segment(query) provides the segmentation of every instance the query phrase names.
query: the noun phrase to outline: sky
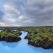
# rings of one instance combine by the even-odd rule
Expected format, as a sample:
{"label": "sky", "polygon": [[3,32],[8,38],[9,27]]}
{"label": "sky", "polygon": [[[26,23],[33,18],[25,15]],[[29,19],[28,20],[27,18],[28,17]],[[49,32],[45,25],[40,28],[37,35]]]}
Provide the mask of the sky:
{"label": "sky", "polygon": [[0,26],[53,26],[53,0],[0,0]]}

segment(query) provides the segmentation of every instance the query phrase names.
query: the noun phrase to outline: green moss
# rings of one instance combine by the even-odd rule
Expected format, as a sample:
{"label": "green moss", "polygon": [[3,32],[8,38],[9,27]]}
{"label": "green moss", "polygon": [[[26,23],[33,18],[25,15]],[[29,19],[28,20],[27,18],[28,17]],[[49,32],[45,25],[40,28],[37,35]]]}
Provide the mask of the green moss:
{"label": "green moss", "polygon": [[29,30],[28,28],[28,30],[30,33],[28,37],[28,42],[33,43],[35,44],[33,45],[36,45],[46,48],[50,47],[48,48],[51,48],[52,47],[53,49],[53,27],[34,27],[36,28],[32,28]]}
{"label": "green moss", "polygon": [[20,35],[20,31],[16,30],[17,31],[14,31],[8,28],[5,28],[4,30],[0,32],[0,40],[3,41],[8,41],[6,40],[11,41],[16,41],[17,39],[17,42],[19,38],[20,39],[19,35],[20,37],[19,33]]}

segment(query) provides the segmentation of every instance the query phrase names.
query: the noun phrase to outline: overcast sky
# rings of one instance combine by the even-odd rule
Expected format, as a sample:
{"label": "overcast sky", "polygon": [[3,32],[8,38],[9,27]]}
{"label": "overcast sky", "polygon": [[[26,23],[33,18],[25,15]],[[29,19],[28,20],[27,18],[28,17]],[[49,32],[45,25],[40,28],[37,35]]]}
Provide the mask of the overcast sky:
{"label": "overcast sky", "polygon": [[53,0],[0,0],[0,25],[4,26],[2,25],[16,26],[40,26],[41,25],[46,26],[51,25],[49,26],[53,25]]}

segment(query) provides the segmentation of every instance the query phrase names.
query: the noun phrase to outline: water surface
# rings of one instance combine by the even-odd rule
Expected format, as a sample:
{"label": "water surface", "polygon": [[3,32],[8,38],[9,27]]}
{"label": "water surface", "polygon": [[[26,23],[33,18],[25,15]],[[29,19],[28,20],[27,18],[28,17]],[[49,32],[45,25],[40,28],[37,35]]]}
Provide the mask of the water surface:
{"label": "water surface", "polygon": [[27,32],[23,32],[22,30],[22,35],[20,37],[23,39],[21,41],[12,43],[0,42],[0,53],[53,53],[53,49],[46,49],[34,47],[30,45],[27,44],[28,40],[25,40],[24,38],[27,34]]}

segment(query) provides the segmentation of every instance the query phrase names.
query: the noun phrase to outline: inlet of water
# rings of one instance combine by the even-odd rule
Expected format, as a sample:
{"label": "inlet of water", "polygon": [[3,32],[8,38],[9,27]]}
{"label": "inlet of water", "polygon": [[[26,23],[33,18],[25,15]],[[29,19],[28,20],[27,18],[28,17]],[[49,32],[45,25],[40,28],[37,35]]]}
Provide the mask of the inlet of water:
{"label": "inlet of water", "polygon": [[34,47],[30,45],[27,44],[28,42],[29,41],[24,39],[24,38],[27,34],[27,32],[22,31],[22,35],[20,37],[23,39],[21,41],[12,43],[0,42],[0,53],[53,53],[53,49],[46,49]]}

